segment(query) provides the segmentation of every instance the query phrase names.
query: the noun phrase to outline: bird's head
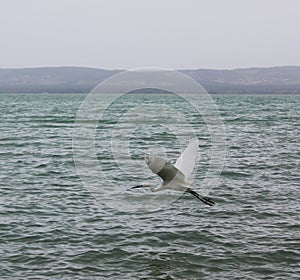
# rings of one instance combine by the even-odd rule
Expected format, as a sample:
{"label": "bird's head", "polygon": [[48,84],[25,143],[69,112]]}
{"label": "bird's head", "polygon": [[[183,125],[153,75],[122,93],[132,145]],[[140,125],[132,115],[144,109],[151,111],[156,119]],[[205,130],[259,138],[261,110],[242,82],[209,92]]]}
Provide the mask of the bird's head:
{"label": "bird's head", "polygon": [[146,156],[145,159],[145,161],[147,165],[152,172],[156,174],[161,171],[162,168],[164,167],[167,160],[161,157],[155,156]]}

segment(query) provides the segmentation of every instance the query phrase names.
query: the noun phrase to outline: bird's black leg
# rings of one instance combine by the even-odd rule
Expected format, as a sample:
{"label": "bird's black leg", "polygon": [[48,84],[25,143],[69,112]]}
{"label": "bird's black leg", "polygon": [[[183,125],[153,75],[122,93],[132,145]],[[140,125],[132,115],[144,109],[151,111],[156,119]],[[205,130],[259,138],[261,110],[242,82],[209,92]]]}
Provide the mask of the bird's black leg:
{"label": "bird's black leg", "polygon": [[193,195],[204,203],[210,206],[214,206],[215,204],[215,202],[210,199],[211,198],[205,197],[204,197],[200,195],[195,191],[191,189],[188,189],[185,191]]}

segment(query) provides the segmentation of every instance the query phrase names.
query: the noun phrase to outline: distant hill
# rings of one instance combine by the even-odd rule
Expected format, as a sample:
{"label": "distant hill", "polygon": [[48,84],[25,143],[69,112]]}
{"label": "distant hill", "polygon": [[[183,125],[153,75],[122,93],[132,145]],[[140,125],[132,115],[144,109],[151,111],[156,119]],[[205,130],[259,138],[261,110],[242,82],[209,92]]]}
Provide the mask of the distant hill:
{"label": "distant hill", "polygon": [[208,70],[204,69],[196,70],[187,70],[181,71],[184,73],[199,82],[208,91],[212,93],[287,93],[300,93],[300,66],[280,66],[282,67],[258,68],[253,68],[229,70]]}
{"label": "distant hill", "polygon": [[100,82],[113,75],[119,72],[118,70],[114,71],[98,69],[78,67],[47,67],[43,68],[36,68],[14,69],[0,69],[0,92],[31,93],[39,93],[43,92],[56,93],[83,93],[88,92]]}
{"label": "distant hill", "polygon": [[[300,94],[300,67],[296,66],[283,66],[281,67],[259,68],[254,68],[227,70],[211,70],[207,69],[191,70],[178,70],[191,77],[197,81],[210,93],[283,93]],[[39,93],[43,92],[56,93],[87,93],[99,83],[109,77],[123,70],[109,70],[78,67],[46,67],[44,68],[6,69],[0,69],[0,93]]]}

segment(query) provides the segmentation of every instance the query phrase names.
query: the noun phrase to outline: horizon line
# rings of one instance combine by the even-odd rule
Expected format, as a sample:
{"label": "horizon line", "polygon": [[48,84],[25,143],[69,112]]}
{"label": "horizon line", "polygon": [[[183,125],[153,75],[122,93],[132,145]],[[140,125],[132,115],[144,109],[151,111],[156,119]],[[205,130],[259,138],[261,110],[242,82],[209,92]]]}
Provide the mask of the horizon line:
{"label": "horizon line", "polygon": [[[20,67],[0,67],[0,70],[20,70],[33,69],[54,68],[78,68],[93,69],[97,70],[116,71],[126,71],[134,69],[145,68],[145,66],[143,67],[137,67],[128,69],[120,68],[105,68],[88,66],[68,65],[59,65],[57,66],[42,66]],[[173,68],[169,68],[149,66],[146,68],[155,68],[159,69],[159,68],[172,70],[179,71],[184,71],[193,70],[191,71],[200,70],[208,70],[231,71],[236,70],[257,69],[267,69],[285,67],[293,67],[297,68],[300,67],[300,65],[276,65],[274,66],[252,66],[248,67],[226,68],[183,68],[177,69]]]}

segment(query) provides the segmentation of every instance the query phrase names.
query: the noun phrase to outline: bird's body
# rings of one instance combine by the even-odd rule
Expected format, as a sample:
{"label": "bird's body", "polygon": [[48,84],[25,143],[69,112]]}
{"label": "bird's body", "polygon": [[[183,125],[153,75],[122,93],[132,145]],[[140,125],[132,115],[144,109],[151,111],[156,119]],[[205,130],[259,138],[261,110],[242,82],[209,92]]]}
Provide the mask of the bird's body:
{"label": "bird's body", "polygon": [[179,191],[184,191],[187,189],[186,188],[190,187],[192,183],[187,181],[186,182],[185,176],[182,172],[171,163],[165,160],[165,162],[162,168],[157,172],[151,169],[151,163],[155,163],[159,161],[163,161],[165,159],[158,157],[146,157],[145,160],[147,164],[149,162],[148,166],[151,170],[152,172],[156,174],[163,179],[163,181],[161,185],[158,190],[167,189],[171,189]]}
{"label": "bird's body", "polygon": [[187,181],[188,177],[189,177],[193,170],[196,158],[198,145],[198,141],[192,141],[176,161],[175,165],[171,163],[165,159],[161,157],[153,156],[149,156],[145,157],[145,161],[150,170],[155,174],[162,178],[163,182],[158,188],[152,185],[141,185],[133,187],[134,188],[149,187],[152,192],[160,191],[166,189],[171,189],[176,191],[187,192],[192,194],[203,202],[213,207],[214,202],[208,198],[201,196],[197,192],[193,190],[193,182]]}

